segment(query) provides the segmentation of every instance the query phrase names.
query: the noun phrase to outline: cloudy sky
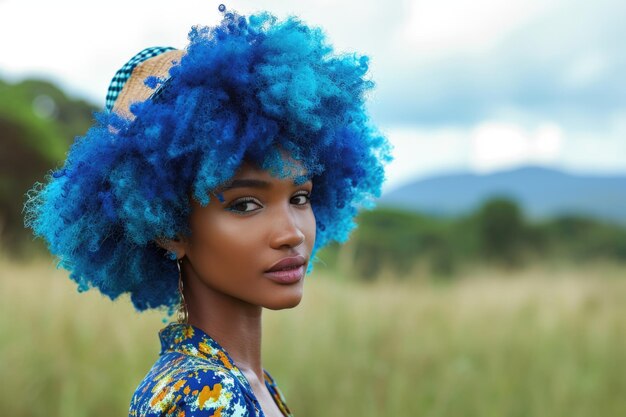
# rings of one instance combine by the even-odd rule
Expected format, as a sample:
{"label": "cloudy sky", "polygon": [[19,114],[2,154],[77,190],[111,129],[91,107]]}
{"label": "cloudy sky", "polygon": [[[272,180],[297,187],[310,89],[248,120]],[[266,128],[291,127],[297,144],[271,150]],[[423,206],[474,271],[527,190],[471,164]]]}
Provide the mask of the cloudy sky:
{"label": "cloudy sky", "polygon": [[[245,14],[264,8],[281,17],[295,13],[308,23],[324,27],[329,37],[339,51],[357,51],[372,57],[372,76],[378,87],[369,99],[372,116],[394,145],[396,159],[390,167],[387,190],[410,180],[452,171],[490,172],[528,164],[559,168],[570,172],[599,174],[626,173],[626,27],[626,2],[619,0],[429,0],[260,1],[240,0],[223,3]],[[198,0],[165,1],[111,0],[102,3],[71,0],[0,0],[0,77],[13,82],[32,75],[55,81],[72,95],[102,105],[109,82],[115,71],[137,52],[147,46],[166,45],[184,48],[188,29],[195,24],[211,25],[219,20],[218,1]]]}

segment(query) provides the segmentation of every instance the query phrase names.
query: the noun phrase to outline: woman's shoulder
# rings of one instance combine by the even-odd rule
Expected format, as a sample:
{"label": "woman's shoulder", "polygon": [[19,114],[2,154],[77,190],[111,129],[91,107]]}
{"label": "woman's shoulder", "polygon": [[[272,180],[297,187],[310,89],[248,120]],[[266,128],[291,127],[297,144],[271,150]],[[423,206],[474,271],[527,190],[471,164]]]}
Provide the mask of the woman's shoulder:
{"label": "woman's shoulder", "polygon": [[184,417],[237,416],[255,416],[254,405],[247,396],[236,376],[224,365],[216,361],[205,360],[175,352],[171,352],[160,357],[140,384],[135,392],[131,401],[129,416],[134,417],[165,416]]}

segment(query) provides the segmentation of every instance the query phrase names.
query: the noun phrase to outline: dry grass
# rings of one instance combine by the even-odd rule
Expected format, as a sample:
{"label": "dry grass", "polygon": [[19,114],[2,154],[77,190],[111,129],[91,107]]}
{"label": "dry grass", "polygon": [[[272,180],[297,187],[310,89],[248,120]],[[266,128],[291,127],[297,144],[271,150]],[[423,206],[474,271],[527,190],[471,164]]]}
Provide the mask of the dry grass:
{"label": "dry grass", "polygon": [[[539,268],[513,273],[485,270],[476,271],[453,283],[438,285],[426,282],[397,284],[388,282],[362,285],[321,274],[308,279],[304,302],[295,310],[266,313],[264,340],[264,365],[277,379],[297,417],[318,416],[488,416],[603,417],[626,415],[626,269],[608,265],[593,268],[558,267],[553,269]],[[158,355],[157,331],[163,325],[161,313],[136,314],[127,299],[112,303],[95,292],[77,294],[73,283],[49,261],[20,265],[0,260],[0,362],[2,415],[16,416],[102,416],[125,415],[133,390]]]}

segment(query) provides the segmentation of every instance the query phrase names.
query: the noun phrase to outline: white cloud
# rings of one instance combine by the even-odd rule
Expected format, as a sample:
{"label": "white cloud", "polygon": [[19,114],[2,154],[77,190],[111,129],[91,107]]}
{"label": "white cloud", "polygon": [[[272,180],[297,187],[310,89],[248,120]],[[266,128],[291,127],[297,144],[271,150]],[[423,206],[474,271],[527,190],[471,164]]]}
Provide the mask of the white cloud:
{"label": "white cloud", "polygon": [[417,179],[449,172],[465,172],[486,173],[528,165],[537,165],[592,174],[626,174],[626,109],[613,115],[614,122],[604,131],[593,130],[587,131],[570,130],[552,121],[533,122],[526,125],[509,121],[491,120],[465,128],[434,128],[426,129],[415,126],[390,126],[385,131],[394,148],[395,159],[388,168],[388,180],[384,188],[385,192]]}
{"label": "white cloud", "polygon": [[397,39],[408,43],[415,48],[417,52],[439,55],[461,51],[467,52],[471,50],[479,51],[487,49],[495,45],[507,35],[538,15],[546,12],[555,6],[558,1],[533,0],[519,1],[483,0],[448,0],[430,1],[412,0],[408,17],[397,32]]}
{"label": "white cloud", "polygon": [[387,168],[387,181],[384,187],[385,192],[420,178],[450,172],[465,172],[469,171],[482,173],[506,169],[527,164],[553,165],[559,161],[564,143],[564,135],[562,129],[556,124],[547,122],[539,124],[532,131],[514,123],[497,121],[490,121],[466,128],[434,128],[426,129],[414,126],[403,126],[389,127],[384,131],[394,147],[394,160]]}
{"label": "white cloud", "polygon": [[567,146],[565,146],[561,157],[562,165],[570,169],[585,172],[610,173],[626,173],[626,107],[615,111],[609,117],[611,121],[605,130],[592,129],[581,130],[568,134]]}
{"label": "white cloud", "polygon": [[471,144],[470,165],[476,172],[489,172],[511,167],[529,164],[548,164],[559,160],[564,142],[563,128],[554,123],[543,123],[533,130],[527,130],[517,124],[497,122],[485,122],[474,128],[471,134]]}
{"label": "white cloud", "polygon": [[[102,105],[108,85],[116,70],[141,49],[149,46],[164,45],[183,47],[186,43],[186,35],[191,26],[202,21],[215,22],[218,18],[217,4],[209,8],[204,0],[186,0],[176,7],[170,2],[159,0],[148,2],[130,2],[123,0],[111,0],[104,2],[88,2],[77,0],[62,0],[51,2],[40,0],[9,0],[0,4],[0,38],[3,44],[3,53],[0,57],[0,68],[10,76],[37,76],[60,81],[70,92],[88,96]],[[199,18],[198,10],[202,10],[203,17]]]}
{"label": "white cloud", "polygon": [[418,177],[428,176],[449,170],[458,170],[466,168],[466,157],[468,150],[468,135],[466,131],[459,129],[446,128],[440,129],[422,129],[414,127],[406,126],[402,127],[393,127],[385,130],[386,135],[394,147],[393,153],[394,159],[387,169],[387,181],[384,188],[385,191],[399,186]]}
{"label": "white cloud", "polygon": [[[52,79],[74,94],[88,97],[96,103],[103,103],[108,85],[116,70],[135,54],[147,46],[171,46],[182,48],[187,44],[187,34],[192,25],[213,25],[219,21],[218,3],[204,0],[185,0],[175,4],[168,0],[137,1],[111,0],[104,2],[92,2],[80,0],[6,0],[0,3],[0,36],[3,52],[0,56],[0,77],[18,79],[30,76]],[[294,2],[287,0],[269,0],[263,3],[253,0],[240,0],[235,3],[223,1],[227,8],[246,14],[261,10],[268,10],[280,17],[294,14],[301,17],[309,24],[322,26],[338,50],[353,50],[370,55],[375,54],[375,48],[387,43],[385,37],[375,35],[386,32],[386,25],[393,26],[396,22],[384,15],[395,11],[377,0],[333,2],[329,0],[315,0],[303,2]]]}
{"label": "white cloud", "polygon": [[571,88],[578,88],[585,87],[601,79],[609,70],[609,59],[603,54],[597,51],[594,51],[578,57],[569,65],[565,69],[563,80],[563,86]]}

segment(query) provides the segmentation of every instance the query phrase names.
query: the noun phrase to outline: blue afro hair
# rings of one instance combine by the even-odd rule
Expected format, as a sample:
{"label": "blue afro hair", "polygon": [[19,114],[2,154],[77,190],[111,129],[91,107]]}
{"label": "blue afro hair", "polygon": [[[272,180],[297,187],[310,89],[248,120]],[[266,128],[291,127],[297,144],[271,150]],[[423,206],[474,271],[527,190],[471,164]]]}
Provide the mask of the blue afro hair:
{"label": "blue afro hair", "polygon": [[[317,220],[317,237],[314,252],[333,241],[344,242],[355,225],[353,221],[359,208],[371,206],[373,199],[380,195],[385,163],[391,160],[389,143],[372,124],[365,108],[365,95],[374,85],[366,76],[369,58],[352,54],[336,54],[320,29],[307,26],[294,16],[280,21],[267,12],[244,17],[228,12],[217,27],[193,27],[189,34],[189,44],[179,63],[170,69],[170,76],[154,98],[130,106],[135,117],[132,121],[112,112],[95,113],[96,124],[82,137],[78,137],[70,149],[63,167],[47,175],[45,184],[37,184],[27,195],[25,224],[46,241],[51,252],[59,258],[59,266],[68,269],[80,292],[95,287],[112,299],[128,292],[137,310],[166,307],[171,315],[178,300],[176,263],[154,241],[159,238],[173,238],[181,233],[189,234],[190,196],[206,206],[213,190],[228,181],[244,161],[250,161],[272,172],[281,172],[281,149],[303,164],[316,189],[310,200]],[[153,78],[147,84],[158,87]]]}

